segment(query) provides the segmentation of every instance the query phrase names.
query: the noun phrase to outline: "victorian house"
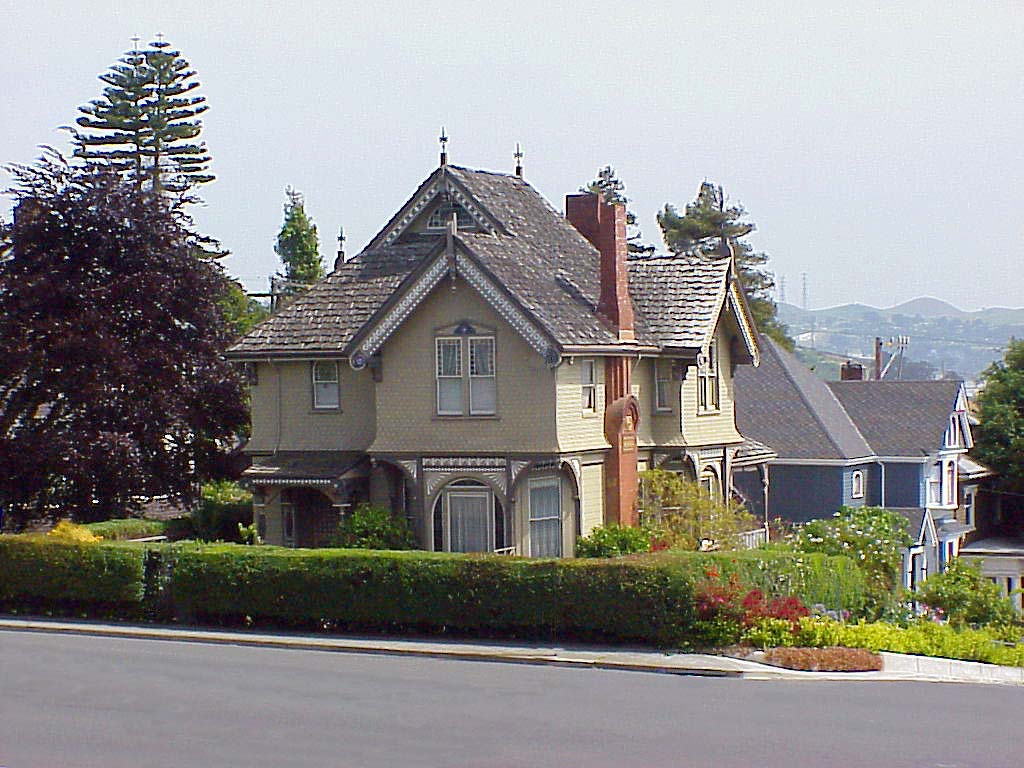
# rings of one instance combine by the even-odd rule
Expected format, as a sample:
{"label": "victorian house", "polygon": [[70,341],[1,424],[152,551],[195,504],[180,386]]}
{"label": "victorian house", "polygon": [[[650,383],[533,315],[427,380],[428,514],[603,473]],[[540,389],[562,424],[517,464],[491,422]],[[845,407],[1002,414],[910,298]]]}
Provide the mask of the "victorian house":
{"label": "victorian house", "polygon": [[421,548],[444,551],[504,552],[535,556],[572,555],[577,537],[606,522],[636,523],[637,472],[657,465],[685,473],[721,497],[730,492],[733,470],[762,462],[770,455],[746,445],[733,418],[733,375],[738,365],[758,364],[757,339],[732,258],[629,257],[624,209],[589,194],[568,195],[563,216],[521,177],[451,166],[443,160],[365,249],[244,337],[228,353],[248,371],[252,411],[249,481],[255,493],[254,519],[266,542],[291,546],[324,545],[345,511],[364,499],[407,516]]}

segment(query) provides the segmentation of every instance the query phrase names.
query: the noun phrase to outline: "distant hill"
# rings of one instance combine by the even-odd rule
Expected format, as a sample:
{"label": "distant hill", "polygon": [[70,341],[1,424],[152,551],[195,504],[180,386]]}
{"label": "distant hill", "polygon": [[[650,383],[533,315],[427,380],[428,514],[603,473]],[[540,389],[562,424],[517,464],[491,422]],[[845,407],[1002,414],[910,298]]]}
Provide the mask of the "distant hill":
{"label": "distant hill", "polygon": [[936,374],[953,371],[967,379],[977,379],[987,366],[1001,357],[1010,337],[1024,338],[1024,308],[991,308],[975,311],[964,311],[942,300],[930,297],[922,297],[885,309],[855,303],[817,310],[805,310],[787,303],[779,303],[779,315],[801,347],[840,357],[872,357],[874,337],[888,338],[903,335],[911,338],[906,357],[932,366]]}

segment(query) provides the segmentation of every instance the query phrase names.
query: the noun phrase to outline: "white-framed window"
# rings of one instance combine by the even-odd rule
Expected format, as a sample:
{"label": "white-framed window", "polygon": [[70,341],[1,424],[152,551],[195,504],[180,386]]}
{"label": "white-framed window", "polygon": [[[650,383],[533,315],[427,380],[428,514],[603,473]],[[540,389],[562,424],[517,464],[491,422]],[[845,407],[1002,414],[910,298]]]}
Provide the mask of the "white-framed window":
{"label": "white-framed window", "polygon": [[469,342],[469,412],[473,415],[493,415],[496,411],[495,345],[494,337],[470,337]]}
{"label": "white-framed window", "polygon": [[532,557],[560,557],[562,553],[562,533],[560,481],[556,475],[551,477],[531,478],[529,482],[529,519],[530,553]]}
{"label": "white-framed window", "polygon": [[860,499],[864,498],[864,478],[863,471],[857,470],[852,473],[851,483],[852,483],[851,497],[855,499]]}
{"label": "white-framed window", "polygon": [[340,392],[338,367],[336,361],[316,361],[312,365],[313,407],[321,410],[338,409],[340,404]]}
{"label": "white-framed window", "polygon": [[[496,367],[495,338],[491,336],[446,336],[436,338],[436,394],[437,414],[443,416],[482,415],[496,415]],[[462,362],[468,358],[468,366]]]}
{"label": "white-framed window", "polygon": [[946,506],[955,506],[957,498],[956,477],[956,462],[951,460],[945,463],[943,487],[943,501]]}
{"label": "white-framed window", "polygon": [[592,358],[584,358],[580,362],[581,400],[581,407],[584,412],[595,412],[597,408],[596,362],[594,358]]}
{"label": "white-framed window", "polygon": [[671,404],[670,397],[672,368],[671,361],[665,360],[655,360],[655,391],[654,406],[656,411],[666,411],[671,410]]}
{"label": "white-framed window", "polygon": [[717,342],[712,342],[709,346],[708,353],[703,359],[698,361],[698,412],[716,412],[720,409],[719,388],[719,367]]}
{"label": "white-framed window", "polygon": [[970,526],[974,527],[975,523],[975,517],[976,495],[977,489],[973,487],[965,488],[964,497],[964,505],[965,523]]}
{"label": "white-framed window", "polygon": [[437,414],[442,415],[461,415],[463,411],[462,382],[462,343],[460,337],[438,337],[436,341],[436,375],[437,397]]}

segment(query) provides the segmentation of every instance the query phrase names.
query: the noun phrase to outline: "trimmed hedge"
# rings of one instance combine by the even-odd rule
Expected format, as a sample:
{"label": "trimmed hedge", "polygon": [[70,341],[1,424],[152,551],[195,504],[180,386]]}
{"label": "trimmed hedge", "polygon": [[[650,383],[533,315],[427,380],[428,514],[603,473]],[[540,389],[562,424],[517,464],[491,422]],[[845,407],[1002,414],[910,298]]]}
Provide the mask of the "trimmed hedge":
{"label": "trimmed hedge", "polygon": [[88,615],[136,617],[143,614],[144,551],[136,546],[103,545],[74,543],[37,535],[21,536],[0,536],[0,606],[5,610]]}
{"label": "trimmed hedge", "polygon": [[680,645],[694,640],[692,582],[677,570],[648,564],[601,561],[537,560],[428,553],[345,550],[296,550],[280,548],[182,545],[163,553],[172,560],[168,590],[173,608],[184,616],[205,621],[236,622],[243,619],[295,626],[338,626],[344,628],[468,632],[492,636],[564,637]]}
{"label": "trimmed hedge", "polygon": [[136,518],[127,518],[125,519],[114,519],[88,524],[83,526],[95,535],[109,541],[133,539],[164,535],[167,527],[166,522],[157,520],[147,520]]}
{"label": "trimmed hedge", "polygon": [[549,560],[404,551],[321,549],[308,550],[190,542],[146,545],[107,543],[76,545],[23,536],[0,538],[0,609],[63,610],[79,613],[214,623],[327,629],[444,632],[482,636],[556,638],[688,647],[712,644],[696,614],[694,587],[711,568],[726,576],[735,572],[747,588],[760,588],[770,597],[790,594],[782,586],[797,582],[808,595],[823,592],[816,580],[818,572],[846,573],[846,561],[811,556],[771,555],[760,565],[756,553],[678,553],[608,559]]}

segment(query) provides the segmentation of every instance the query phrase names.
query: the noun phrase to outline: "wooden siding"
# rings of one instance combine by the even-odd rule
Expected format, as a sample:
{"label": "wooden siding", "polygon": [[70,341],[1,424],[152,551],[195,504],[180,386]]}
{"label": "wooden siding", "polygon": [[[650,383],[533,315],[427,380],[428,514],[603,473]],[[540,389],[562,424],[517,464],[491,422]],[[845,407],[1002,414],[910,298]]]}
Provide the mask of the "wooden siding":
{"label": "wooden siding", "polygon": [[[563,451],[574,451],[609,448],[604,432],[605,393],[604,378],[604,360],[600,357],[576,357],[571,365],[566,360],[555,369],[556,387],[556,418],[559,449]],[[582,407],[582,360],[593,359],[596,385],[596,408],[594,412],[585,412]]]}
{"label": "wooden siding", "polygon": [[720,409],[713,413],[698,413],[697,404],[698,380],[696,365],[689,367],[682,388],[682,406],[683,410],[682,431],[684,444],[693,446],[731,444],[742,442],[742,438],[736,428],[734,406],[734,386],[731,367],[729,335],[721,322],[716,337],[718,344],[719,367]]}
{"label": "wooden siding", "polygon": [[582,479],[582,535],[587,535],[596,527],[604,524],[604,465],[600,463],[582,465],[581,469]]}
{"label": "wooden siding", "polygon": [[[381,351],[383,380],[377,386],[377,434],[370,450],[384,452],[460,453],[556,452],[555,373],[531,347],[464,281],[453,283],[445,279],[387,341]],[[475,326],[495,329],[497,412],[495,417],[442,417],[436,416],[435,331],[464,320]]]}
{"label": "wooden siding", "polygon": [[345,360],[338,360],[340,407],[334,410],[314,410],[312,404],[312,385],[311,362],[305,361],[260,362],[257,369],[259,383],[250,388],[252,423],[252,435],[247,447],[248,452],[335,450],[365,450],[373,440],[376,422],[373,382],[369,371],[353,371]]}

